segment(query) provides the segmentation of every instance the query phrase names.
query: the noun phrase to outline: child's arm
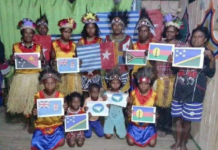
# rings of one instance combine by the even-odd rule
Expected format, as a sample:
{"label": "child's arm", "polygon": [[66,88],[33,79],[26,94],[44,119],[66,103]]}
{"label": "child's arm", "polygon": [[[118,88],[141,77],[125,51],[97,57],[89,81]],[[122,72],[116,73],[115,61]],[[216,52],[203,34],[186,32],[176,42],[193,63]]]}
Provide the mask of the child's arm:
{"label": "child's arm", "polygon": [[36,104],[35,104],[32,111],[32,115],[35,117],[37,117],[38,112],[37,111]]}

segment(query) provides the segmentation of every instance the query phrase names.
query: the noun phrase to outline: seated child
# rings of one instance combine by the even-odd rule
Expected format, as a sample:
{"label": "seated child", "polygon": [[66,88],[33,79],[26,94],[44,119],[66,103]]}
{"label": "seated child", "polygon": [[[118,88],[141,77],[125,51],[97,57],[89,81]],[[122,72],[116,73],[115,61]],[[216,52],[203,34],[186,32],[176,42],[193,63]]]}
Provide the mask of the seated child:
{"label": "seated child", "polygon": [[[56,98],[62,98],[64,97],[61,93],[56,90],[56,87],[59,80],[60,82],[60,74],[54,70],[50,69],[47,69],[40,72],[39,81],[44,85],[44,90],[40,91],[35,94],[35,107],[33,110],[33,114],[36,118],[35,123],[35,129],[32,138],[31,146],[31,150],[52,150],[64,145],[65,142],[64,137],[64,129],[63,125],[62,118],[61,116],[37,118],[37,112],[36,105],[37,99]],[[67,106],[65,103],[64,107],[67,108]]]}
{"label": "seated child", "polygon": [[127,132],[127,143],[131,146],[136,145],[142,147],[149,145],[150,147],[154,147],[156,144],[157,133],[156,132],[155,124],[144,123],[140,123],[132,122],[131,119],[132,110],[131,112],[132,105],[137,106],[149,106],[151,107],[155,105],[156,93],[151,88],[156,78],[156,76],[154,73],[153,69],[150,67],[144,67],[140,68],[136,74],[135,73],[138,83],[137,88],[136,88],[132,91],[130,96],[131,102],[129,108],[128,106],[129,122]]}
{"label": "seated child", "polygon": [[[69,101],[68,106],[69,106],[67,110],[67,115],[74,115],[86,113],[82,110],[82,107],[80,107],[81,103],[82,96],[81,94],[77,92],[74,92],[69,95]],[[74,147],[76,144],[78,147],[82,147],[84,143],[85,139],[84,135],[84,131],[74,131],[72,132],[68,132],[66,136],[67,143],[69,147]]]}
{"label": "seated child", "polygon": [[[86,130],[85,132],[85,136],[86,138],[90,138],[92,135],[92,128],[98,137],[102,137],[104,136],[103,129],[103,128],[99,120],[99,117],[97,116],[90,116],[89,123],[89,130]],[[93,83],[89,85],[89,93],[90,97],[89,97],[85,100],[84,107],[85,110],[88,110],[87,103],[89,101],[103,101],[103,99],[99,96],[100,92],[100,86],[98,84],[94,83]]]}

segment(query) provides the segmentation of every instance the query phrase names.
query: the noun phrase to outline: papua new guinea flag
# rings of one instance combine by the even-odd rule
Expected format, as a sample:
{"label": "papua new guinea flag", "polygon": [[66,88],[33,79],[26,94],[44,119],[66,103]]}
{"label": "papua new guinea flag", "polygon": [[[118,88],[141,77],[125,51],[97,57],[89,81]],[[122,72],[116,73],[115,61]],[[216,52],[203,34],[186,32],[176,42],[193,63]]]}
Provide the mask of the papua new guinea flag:
{"label": "papua new guinea flag", "polygon": [[166,62],[169,56],[172,52],[174,49],[174,44],[166,44],[154,43],[150,43],[149,45],[148,60],[164,61]]}
{"label": "papua new guinea flag", "polygon": [[65,116],[65,132],[78,131],[84,130],[88,130],[89,128],[88,119],[88,115],[86,114],[81,114],[79,115],[75,115]]}
{"label": "papua new guinea flag", "polygon": [[41,63],[39,59],[39,53],[15,53],[15,65],[16,69],[37,69],[41,68]]}
{"label": "papua new guinea flag", "polygon": [[129,65],[146,65],[145,50],[127,50],[126,53],[126,64]]}
{"label": "papua new guinea flag", "polygon": [[155,113],[156,111],[156,107],[152,107],[136,106],[132,106],[132,121],[135,122],[153,123],[155,123],[156,117]]}
{"label": "papua new guinea flag", "polygon": [[173,58],[173,66],[177,67],[194,68],[202,68],[203,66],[204,57],[204,53],[205,49],[203,48],[175,48]]}

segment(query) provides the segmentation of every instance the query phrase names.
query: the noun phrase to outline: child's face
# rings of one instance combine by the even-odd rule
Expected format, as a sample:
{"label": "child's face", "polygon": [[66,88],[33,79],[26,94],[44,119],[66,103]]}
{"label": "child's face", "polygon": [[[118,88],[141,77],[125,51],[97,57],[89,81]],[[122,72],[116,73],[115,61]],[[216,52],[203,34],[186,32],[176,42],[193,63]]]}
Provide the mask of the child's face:
{"label": "child's face", "polygon": [[48,27],[45,25],[39,25],[38,27],[37,25],[37,30],[40,35],[47,35],[48,31]]}
{"label": "child's face", "polygon": [[76,97],[74,97],[71,102],[71,108],[74,110],[78,110],[80,106],[81,102],[80,103],[80,98]]}
{"label": "child's face", "polygon": [[141,93],[145,93],[148,92],[150,86],[149,83],[141,82],[139,84],[139,89]]}
{"label": "child's face", "polygon": [[110,86],[111,84],[111,89],[114,90],[119,90],[121,85],[120,80],[116,79],[115,79],[111,81]]}
{"label": "child's face", "polygon": [[51,92],[55,91],[57,82],[54,78],[48,78],[44,80],[43,83],[46,91]]}
{"label": "child's face", "polygon": [[98,100],[100,91],[99,89],[94,87],[94,88],[91,89],[90,94],[92,100]]}

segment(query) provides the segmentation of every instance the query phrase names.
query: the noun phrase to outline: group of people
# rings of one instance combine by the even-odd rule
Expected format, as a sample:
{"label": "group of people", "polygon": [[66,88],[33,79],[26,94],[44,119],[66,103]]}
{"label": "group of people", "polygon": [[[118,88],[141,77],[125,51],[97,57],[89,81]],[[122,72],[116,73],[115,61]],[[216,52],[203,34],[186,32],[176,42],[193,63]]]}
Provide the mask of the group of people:
{"label": "group of people", "polygon": [[[207,77],[213,77],[215,73],[215,59],[212,51],[206,48],[206,44],[210,38],[210,34],[207,28],[203,27],[198,27],[193,30],[190,42],[186,44],[180,41],[181,36],[180,31],[182,24],[179,18],[173,17],[169,14],[164,17],[165,27],[163,31],[163,41],[155,41],[151,32],[154,26],[145,9],[142,9],[140,17],[136,27],[138,31],[138,42],[132,43],[131,37],[123,32],[128,24],[128,12],[122,12],[117,13],[111,12],[108,17],[111,23],[112,34],[106,36],[106,41],[99,37],[100,31],[97,24],[98,18],[95,14],[88,12],[83,16],[82,21],[85,25],[81,34],[82,38],[76,44],[70,40],[72,32],[76,27],[76,22],[71,18],[61,20],[57,23],[60,29],[61,37],[53,42],[48,37],[48,21],[44,15],[34,23],[31,19],[22,19],[18,25],[20,29],[21,37],[22,41],[13,45],[13,53],[9,60],[12,65],[15,59],[14,53],[40,53],[40,57],[43,67],[43,72],[39,69],[28,69],[16,70],[11,83],[7,103],[7,111],[11,113],[22,113],[27,117],[35,117],[35,130],[33,134],[31,150],[55,149],[65,144],[65,138],[69,147],[74,147],[75,145],[82,146],[86,138],[92,137],[92,130],[100,137],[111,138],[114,132],[114,127],[119,138],[126,138],[129,145],[148,146],[154,147],[156,144],[157,136],[164,137],[168,134],[172,133],[172,116],[176,121],[176,143],[170,147],[174,150],[187,150],[186,143],[190,134],[191,124],[192,121],[200,121],[202,116],[204,95],[206,91],[206,87]],[[107,101],[106,93],[125,93],[130,91],[125,112],[121,106],[109,105],[109,116],[105,118],[103,126],[99,120],[99,117],[95,117],[89,114],[89,130],[72,132],[64,134],[63,117],[51,117],[37,118],[37,114],[36,103],[37,99],[50,98],[64,98],[65,102],[64,107],[66,115],[72,115],[86,113],[88,109],[87,105],[87,101]],[[202,69],[198,69],[178,68],[172,67],[172,55],[170,55],[167,62],[149,61],[146,66],[134,66],[118,65],[125,60],[124,51],[128,49],[141,50],[146,50],[145,58],[147,54],[149,43],[155,42],[173,44],[177,47],[205,47],[204,60],[204,64]],[[114,42],[116,62],[117,66],[111,70],[94,70],[91,75],[88,72],[82,73],[59,74],[56,70],[57,58],[68,58],[77,57],[76,47],[81,46],[94,44],[103,42]],[[157,110],[157,124],[137,123],[131,121],[132,109],[132,105],[139,106],[156,106]],[[100,96],[100,89],[105,89],[105,94]],[[80,104],[85,96],[85,101],[84,105]],[[84,85],[90,84],[88,90]],[[96,77],[101,80],[91,80]],[[35,27],[39,35],[35,34]],[[124,124],[127,117],[128,123]]]}

